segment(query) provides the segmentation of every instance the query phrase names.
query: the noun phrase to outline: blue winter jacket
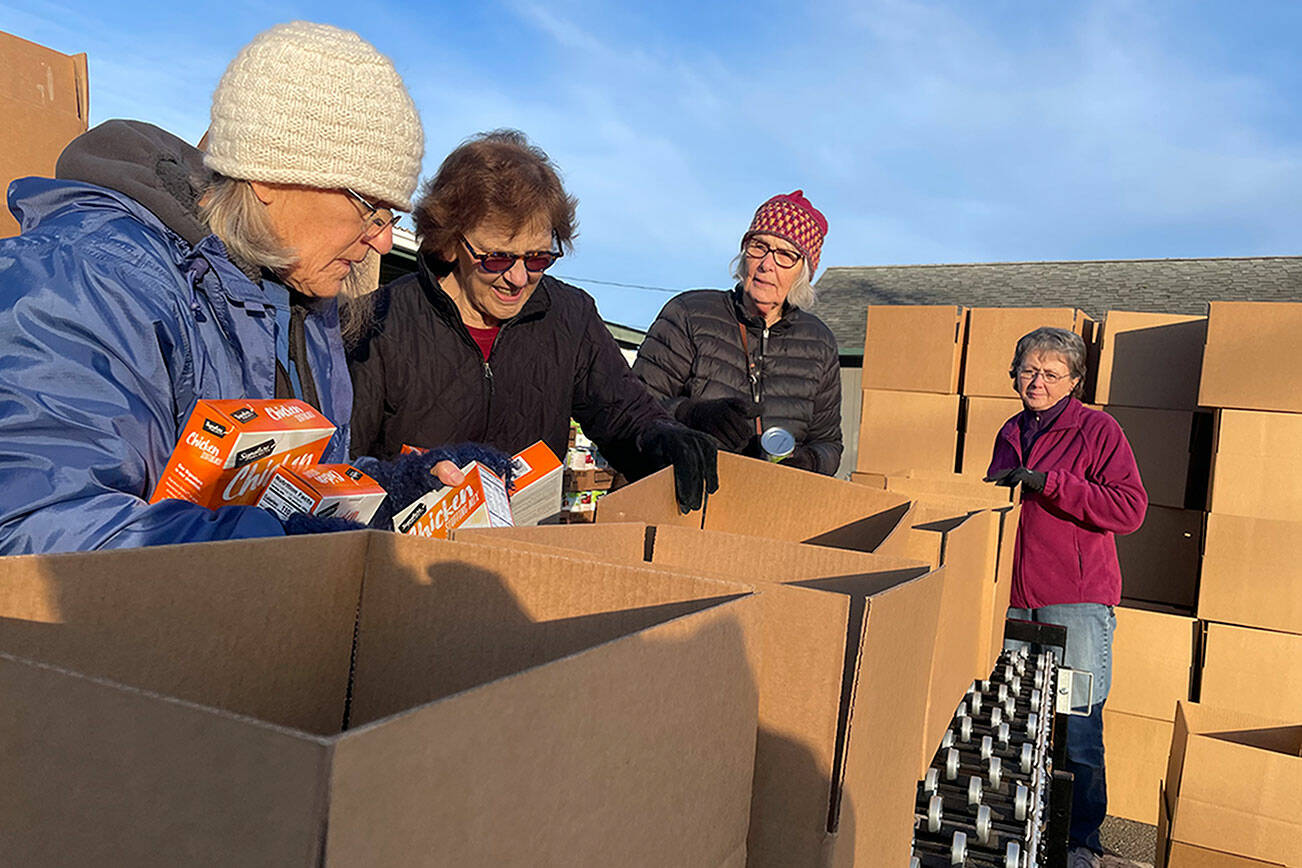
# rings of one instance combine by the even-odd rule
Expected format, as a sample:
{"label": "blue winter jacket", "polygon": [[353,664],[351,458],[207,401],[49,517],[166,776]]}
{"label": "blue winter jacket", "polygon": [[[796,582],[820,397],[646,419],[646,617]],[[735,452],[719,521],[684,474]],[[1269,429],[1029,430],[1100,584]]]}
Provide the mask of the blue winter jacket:
{"label": "blue winter jacket", "polygon": [[[21,236],[0,240],[0,554],[67,551],[279,535],[284,532],[277,518],[260,508],[233,506],[215,510],[176,500],[146,503],[198,398],[275,398],[277,299],[287,323],[286,293],[278,287],[254,283],[230,261],[219,238],[209,235],[193,247],[134,199],[112,190],[80,182],[27,178],[11,184],[8,205],[23,227]],[[339,427],[322,461],[346,462],[352,393],[340,338],[335,300],[313,301],[304,327],[310,360],[324,414]]]}

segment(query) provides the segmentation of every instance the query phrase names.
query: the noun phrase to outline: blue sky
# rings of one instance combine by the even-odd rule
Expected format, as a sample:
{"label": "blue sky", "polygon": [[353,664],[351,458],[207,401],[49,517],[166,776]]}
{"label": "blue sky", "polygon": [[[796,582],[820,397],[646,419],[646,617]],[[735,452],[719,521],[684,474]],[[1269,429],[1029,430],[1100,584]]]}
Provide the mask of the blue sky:
{"label": "blue sky", "polygon": [[0,0],[0,29],[63,51],[89,54],[92,123],[116,116],[145,119],[195,141],[206,127],[209,97],[228,60],[256,33],[279,21],[306,18],[356,30],[393,59],[417,101],[426,129],[425,174],[468,134],[503,126],[521,128],[557,162],[580,205],[577,250],[554,270],[593,292],[606,318],[645,327],[674,290],[729,284],[728,265],[756,206],[772,194],[800,188],[830,219],[822,266],[919,263],[1298,254],[1302,226],[1302,66],[1295,57],[1302,5],[1294,2],[912,2],[908,0],[628,4],[528,0],[451,4],[242,2],[176,4],[61,2],[19,5]]}

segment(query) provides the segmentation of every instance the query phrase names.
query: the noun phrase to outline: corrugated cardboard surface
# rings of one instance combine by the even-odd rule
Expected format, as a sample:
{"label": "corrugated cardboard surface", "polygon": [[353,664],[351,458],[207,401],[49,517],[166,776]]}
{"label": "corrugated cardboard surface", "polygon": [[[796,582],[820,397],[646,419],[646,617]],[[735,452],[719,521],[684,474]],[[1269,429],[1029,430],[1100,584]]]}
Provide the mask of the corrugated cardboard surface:
{"label": "corrugated cardboard surface", "polygon": [[1302,635],[1233,626],[1212,623],[1207,626],[1202,673],[1200,701],[1206,704],[1238,709],[1248,713],[1280,718],[1302,718]]}
{"label": "corrugated cardboard surface", "polygon": [[856,470],[861,472],[936,471],[951,472],[955,469],[958,425],[959,396],[928,393],[864,389]]}
{"label": "corrugated cardboard surface", "polygon": [[895,555],[903,554],[910,502],[907,497],[771,463],[720,452],[718,457],[719,491],[708,498],[704,509],[681,516],[674,501],[672,468],[665,469],[604,496],[598,504],[597,522],[639,522],[658,525],[674,525]]}
{"label": "corrugated cardboard surface", "polygon": [[[1205,491],[1205,486],[1190,485],[1190,474],[1201,474],[1204,480],[1209,472],[1209,444],[1200,444],[1195,448],[1195,412],[1185,411],[1108,406],[1104,408],[1121,426],[1135,456],[1150,504],[1175,508],[1203,509],[1206,504],[1188,496],[1193,492]],[[1202,425],[1211,426],[1210,414],[1203,414]]]}
{"label": "corrugated cardboard surface", "polygon": [[990,669],[984,667],[983,648],[986,630],[976,615],[986,606],[994,607],[1000,526],[1000,513],[985,510],[955,515],[952,511],[923,503],[915,513],[914,534],[933,539],[939,552],[939,565],[945,566],[945,578],[929,684],[930,684],[919,775],[924,775],[956,708],[974,679],[989,677]]}
{"label": "corrugated cardboard surface", "polygon": [[1211,302],[1199,394],[1199,405],[1213,407],[1302,412],[1302,356],[1284,350],[1294,345],[1302,323],[1302,303]]}
{"label": "corrugated cardboard surface", "polygon": [[[56,159],[70,140],[87,130],[88,108],[87,60],[85,54],[65,55],[6,33],[0,33],[0,116],[5,119],[0,131],[0,192],[6,191],[11,180],[31,175],[53,177]],[[17,234],[18,226],[6,207],[0,207],[0,237]]]}
{"label": "corrugated cardboard surface", "polygon": [[980,666],[987,672],[992,672],[1002,650],[1008,609],[1010,604],[1012,577],[1012,565],[1020,515],[1021,505],[1019,501],[1008,508],[998,510],[1001,517],[997,571],[994,591],[983,605],[981,613],[981,622],[986,625],[987,634],[984,641]]}
{"label": "corrugated cardboard surface", "polygon": [[1117,606],[1114,610],[1116,621],[1112,653],[1112,679],[1106,707],[1107,711],[1170,721],[1174,720],[1176,701],[1189,699],[1193,665],[1197,623],[1193,618]]}
{"label": "corrugated cardboard surface", "polygon": [[1193,410],[1199,405],[1198,395],[1204,345],[1207,332],[1207,317],[1175,314],[1115,311],[1109,311],[1101,328],[1100,357],[1095,399],[1096,403],[1135,407]]}
{"label": "corrugated cardboard surface", "polygon": [[865,485],[870,478],[874,485],[879,475],[882,487],[894,492],[911,496],[934,504],[951,505],[960,500],[965,501],[973,508],[1007,506],[1011,501],[1015,490],[985,482],[982,478],[957,473],[912,471],[905,473],[877,474],[856,474]]}
{"label": "corrugated cardboard surface", "polygon": [[[754,743],[758,664],[754,646],[758,604],[743,585],[574,559],[366,532],[86,555],[3,559],[6,594],[0,601],[0,652],[17,648],[112,676],[114,683],[7,655],[0,665],[7,700],[0,715],[0,816],[0,851],[24,864],[197,864],[220,861],[244,865],[513,864],[553,864],[736,864],[745,844]],[[210,707],[212,700],[322,726],[316,735]],[[351,717],[354,728],[341,734],[358,597],[363,594]],[[306,654],[342,608],[350,615],[325,645],[326,664]],[[326,674],[313,697],[298,669]],[[183,692],[189,703],[115,681]],[[334,597],[319,592],[337,585],[351,592]]]}
{"label": "corrugated cardboard surface", "polygon": [[1197,604],[1200,554],[1204,515],[1201,511],[1149,506],[1143,525],[1135,533],[1115,537],[1122,578],[1122,597],[1175,606],[1191,613]]}
{"label": "corrugated cardboard surface", "polygon": [[1166,772],[1174,724],[1171,720],[1158,720],[1111,710],[1111,697],[1103,713],[1103,735],[1107,774],[1107,807],[1109,815],[1154,825],[1158,822],[1158,808],[1161,786]]}
{"label": "corrugated cardboard surface", "polygon": [[1216,452],[1213,458],[1210,488],[1210,511],[1224,514],[1290,520],[1302,515],[1302,414],[1225,410],[1217,413],[1215,438]]}
{"label": "corrugated cardboard surface", "polygon": [[1087,345],[1092,344],[1094,322],[1084,312],[1071,308],[973,308],[969,311],[967,348],[965,354],[962,393],[969,396],[1006,397],[1015,392],[1009,374],[1017,342],[1021,337],[1042,326],[1060,327],[1081,333]]}
{"label": "corrugated cardboard surface", "polygon": [[1198,608],[1199,619],[1302,634],[1302,522],[1260,519],[1211,513],[1207,517]]}
{"label": "corrugated cardboard surface", "polygon": [[[1227,708],[1181,703],[1177,714],[1164,788],[1166,815],[1159,836],[1159,853],[1173,842],[1293,867],[1302,862],[1302,726],[1292,722],[1298,718],[1266,718]],[[1229,860],[1213,864],[1235,864]]]}
{"label": "corrugated cardboard surface", "polygon": [[862,381],[863,388],[956,394],[958,390],[966,319],[966,308],[955,306],[868,305]]}
{"label": "corrugated cardboard surface", "polygon": [[963,403],[964,411],[962,457],[959,468],[962,474],[973,479],[981,479],[990,465],[997,436],[1005,423],[1024,409],[1019,397],[965,397]]}

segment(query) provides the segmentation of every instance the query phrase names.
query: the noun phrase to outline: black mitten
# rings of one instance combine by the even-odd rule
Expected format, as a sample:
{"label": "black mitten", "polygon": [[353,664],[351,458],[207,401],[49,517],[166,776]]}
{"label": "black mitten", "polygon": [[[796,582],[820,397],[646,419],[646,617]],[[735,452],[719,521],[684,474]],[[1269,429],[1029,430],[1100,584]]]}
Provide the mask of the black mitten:
{"label": "black mitten", "polygon": [[403,455],[391,461],[370,460],[358,463],[360,468],[375,479],[389,494],[371,519],[370,528],[391,529],[393,516],[429,492],[440,489],[443,484],[431,471],[438,462],[448,460],[460,468],[473,460],[479,461],[506,481],[509,488],[513,475],[512,461],[510,457],[491,447],[480,444],[466,443],[450,447],[442,447]]}
{"label": "black mitten", "polygon": [[705,495],[715,493],[718,489],[717,460],[717,445],[711,437],[685,426],[666,421],[655,423],[638,436],[636,441],[637,449],[646,456],[648,462],[663,467],[671,464],[674,469],[675,494],[680,512],[684,514],[702,507]]}
{"label": "black mitten", "polygon": [[368,525],[347,519],[331,516],[319,516],[308,513],[294,513],[281,522],[287,535],[297,535],[327,533],[367,529]]}
{"label": "black mitten", "polygon": [[714,437],[723,448],[732,452],[741,452],[755,433],[755,420],[761,413],[761,405],[738,397],[711,399],[690,399],[682,401],[675,409],[675,416],[686,426]]}

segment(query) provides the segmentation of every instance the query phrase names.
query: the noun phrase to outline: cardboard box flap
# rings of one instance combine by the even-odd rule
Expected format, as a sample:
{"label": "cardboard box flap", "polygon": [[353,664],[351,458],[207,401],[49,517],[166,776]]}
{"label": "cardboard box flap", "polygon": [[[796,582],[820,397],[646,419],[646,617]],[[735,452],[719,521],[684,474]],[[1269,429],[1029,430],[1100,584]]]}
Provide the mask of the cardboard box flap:
{"label": "cardboard box flap", "polygon": [[67,55],[7,33],[0,33],[0,56],[5,60],[0,65],[0,95],[28,105],[78,118],[84,125],[88,117],[88,90],[87,57],[85,53]]}
{"label": "cardboard box flap", "polygon": [[[332,865],[408,864],[416,852],[425,864],[456,865],[560,864],[571,865],[691,864],[722,865],[734,862],[746,825],[753,741],[739,746],[738,738],[752,737],[757,691],[750,645],[758,601],[747,597],[653,626],[631,640],[589,648],[529,674],[512,676],[350,732],[340,739],[331,787],[327,845]],[[529,834],[497,834],[502,829],[529,829]],[[633,588],[638,572],[630,567],[626,585]],[[638,825],[623,829],[629,816],[639,816]],[[368,675],[359,660],[359,687]]]}
{"label": "cardboard box flap", "polygon": [[662,570],[514,551],[500,547],[376,534],[363,591],[350,724],[359,725],[546,663],[671,619],[705,609],[749,591],[747,587],[711,579],[670,574]]}
{"label": "cardboard box flap", "polygon": [[[867,309],[863,367],[863,388],[957,393],[966,321],[966,308],[950,305],[869,305]],[[901,364],[901,359],[909,359],[908,365]]]}
{"label": "cardboard box flap", "polygon": [[[1181,796],[1170,824],[1170,836],[1179,842],[1243,860],[1241,864],[1295,866],[1302,865],[1302,846],[1297,838],[1302,834],[1302,823],[1258,815],[1253,807],[1236,808],[1225,804],[1204,802]],[[1240,864],[1226,859],[1210,863],[1218,866]]]}
{"label": "cardboard box flap", "polygon": [[341,723],[348,678],[352,636],[368,545],[366,533],[337,534],[154,547],[146,549],[0,558],[0,651],[314,733],[335,733]]}
{"label": "cardboard box flap", "polygon": [[703,511],[679,515],[673,496],[672,468],[665,469],[603,497],[598,506],[597,522],[642,522],[659,525],[692,526],[712,530],[867,551],[889,551],[889,543],[896,534],[903,540],[902,521],[910,505],[907,497],[787,467],[721,452],[718,456],[719,491],[708,497]]}
{"label": "cardboard box flap", "polygon": [[500,544],[505,540],[510,546],[526,543],[582,552],[618,562],[625,561],[633,562],[649,560],[649,526],[639,522],[599,524],[554,525],[500,528],[463,528],[454,532],[454,540],[487,544]]}
{"label": "cardboard box flap", "polygon": [[1292,353],[1281,352],[1279,348],[1293,345],[1302,316],[1302,304],[1286,302],[1242,302],[1212,301],[1209,305],[1209,315],[1198,401],[1203,406],[1294,412],[1302,411],[1302,395],[1297,388],[1302,379],[1302,360]]}
{"label": "cardboard box flap", "polygon": [[1117,311],[1108,311],[1102,328],[1099,369],[1095,400],[1100,404],[1173,409],[1194,409],[1198,404],[1198,390],[1207,325],[1207,316]]}
{"label": "cardboard box flap", "polygon": [[844,761],[840,770],[841,792],[853,795],[835,806],[838,863],[849,864],[840,854],[849,851],[855,864],[907,864],[912,838],[912,822],[932,654],[945,576],[943,568],[874,595],[868,603],[866,622],[859,650]]}
{"label": "cardboard box flap", "polygon": [[1116,627],[1113,645],[1113,670],[1107,710],[1163,720],[1173,720],[1177,701],[1189,699],[1194,670],[1194,649],[1201,626],[1192,618],[1122,606],[1115,609]]}
{"label": "cardboard box flap", "polygon": [[[261,723],[0,653],[0,695],[5,696],[0,722],[0,745],[22,745],[22,750],[0,750],[0,816],[5,817],[0,842],[6,864],[30,866],[210,864],[218,853],[223,860],[250,866],[320,865],[329,750],[325,743]],[[87,739],[87,721],[96,735]]]}

